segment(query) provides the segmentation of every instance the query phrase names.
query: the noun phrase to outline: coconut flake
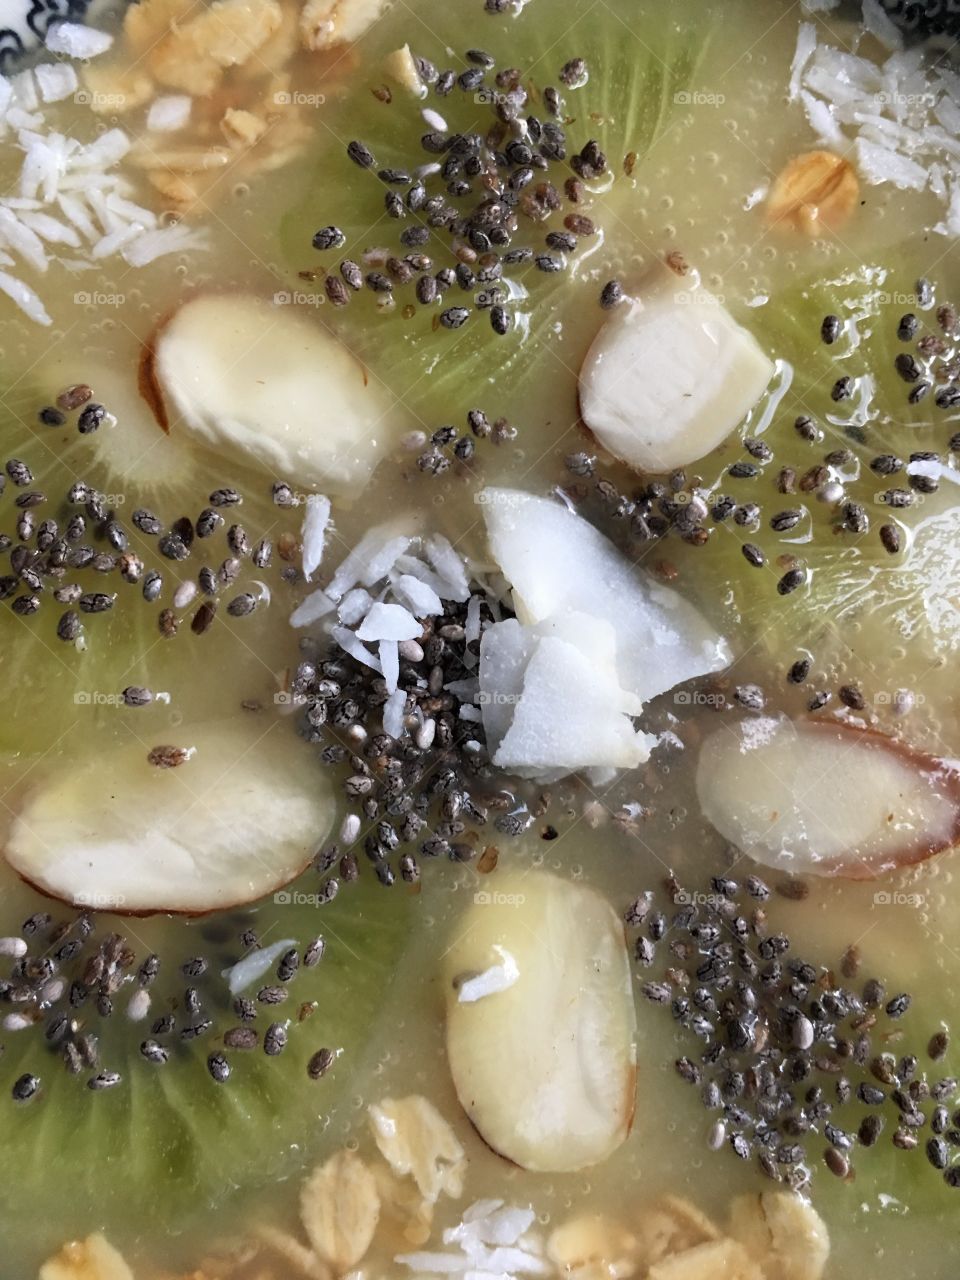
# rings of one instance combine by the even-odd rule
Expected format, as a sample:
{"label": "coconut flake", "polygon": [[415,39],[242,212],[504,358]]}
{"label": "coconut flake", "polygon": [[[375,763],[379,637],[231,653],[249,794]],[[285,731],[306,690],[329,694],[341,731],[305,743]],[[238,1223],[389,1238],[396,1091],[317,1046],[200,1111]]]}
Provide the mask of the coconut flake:
{"label": "coconut flake", "polygon": [[10,78],[10,84],[16,105],[28,112],[35,111],[39,105],[39,98],[35,78],[32,71],[27,69]]}
{"label": "coconut flake", "polygon": [[390,693],[384,704],[383,713],[383,726],[384,732],[394,739],[399,739],[403,733],[403,720],[406,701],[406,692],[399,688]]}
{"label": "coconut flake", "polygon": [[397,640],[384,639],[379,642],[378,650],[384,681],[388,694],[393,694],[398,689],[399,665],[399,646]]}
{"label": "coconut flake", "polygon": [[[327,589],[331,597],[338,600],[362,579],[366,581],[371,563],[379,567],[381,562],[393,555],[392,551],[385,555],[385,550],[396,538],[392,526],[382,525],[368,530],[348,554],[338,567]],[[385,570],[381,576],[385,576],[389,570]]]}
{"label": "coconut flake", "polygon": [[418,639],[423,629],[416,619],[408,610],[397,604],[377,602],[373,604],[356,634],[361,640],[392,640],[396,641]]}
{"label": "coconut flake", "polygon": [[117,163],[127,155],[132,144],[127,134],[120,128],[114,128],[100,135],[95,141],[80,148],[73,162],[78,169],[105,169]]}
{"label": "coconut flake", "polygon": [[188,95],[164,95],[155,99],[149,109],[146,121],[148,130],[159,132],[172,132],[182,129],[189,121],[193,101]]}
{"label": "coconut flake", "polygon": [[887,50],[901,50],[903,46],[903,35],[899,29],[884,10],[878,0],[863,0],[862,9],[864,26]]}
{"label": "coconut flake", "polygon": [[132,267],[139,268],[163,256],[170,254],[206,248],[209,242],[208,233],[202,229],[192,229],[180,224],[172,226],[160,228],[147,232],[124,250],[123,255],[125,261]]}
{"label": "coconut flake", "polygon": [[432,586],[409,573],[405,573],[398,576],[392,583],[392,590],[397,599],[419,618],[439,616],[443,611],[443,605],[439,595]]}
{"label": "coconut flake", "polygon": [[305,579],[310,581],[314,572],[319,568],[323,556],[327,529],[330,522],[331,503],[329,499],[323,495],[309,495],[306,500],[306,511],[302,529],[302,566]]}
{"label": "coconut flake", "polygon": [[814,97],[808,90],[800,90],[799,96],[804,108],[809,124],[820,140],[830,147],[840,148],[846,145],[846,139],[835,117],[830,105]]}
{"label": "coconut flake", "polygon": [[375,657],[357,637],[352,631],[342,626],[332,626],[330,635],[339,646],[358,661],[374,670],[379,674],[382,674],[379,659]]}
{"label": "coconut flake", "polygon": [[88,59],[96,57],[107,51],[113,45],[113,35],[85,25],[67,22],[57,22],[49,28],[45,41],[46,47],[50,52],[62,54],[75,59]]}
{"label": "coconut flake", "polygon": [[253,949],[235,964],[221,971],[221,976],[227,980],[231,995],[237,995],[266,974],[285,951],[297,945],[297,939],[288,938],[261,949]]}
{"label": "coconut flake", "polygon": [[361,587],[356,587],[345,594],[338,608],[338,618],[343,625],[353,627],[363,619],[373,603],[373,598],[368,591]]}
{"label": "coconut flake", "polygon": [[38,295],[23,282],[5,272],[0,271],[0,291],[4,292],[32,321],[45,326],[52,325],[52,320],[46,311]]}
{"label": "coconut flake", "polygon": [[474,977],[468,979],[460,985],[457,995],[458,1003],[471,1003],[510,988],[518,980],[520,972],[515,959],[504,947],[494,944],[492,949],[500,958],[500,964],[493,965]]}
{"label": "coconut flake", "polygon": [[323,590],[317,590],[305,598],[290,617],[290,624],[295,627],[304,627],[310,625],[334,610],[336,605]]}
{"label": "coconut flake", "polygon": [[79,82],[74,68],[67,63],[48,63],[37,66],[35,74],[40,96],[45,103],[65,100],[76,92]]}
{"label": "coconut flake", "polygon": [[425,539],[424,548],[431,565],[444,582],[446,591],[437,592],[444,598],[460,602],[466,601],[469,597],[470,591],[463,561],[447,538],[437,533]]}
{"label": "coconut flake", "polygon": [[60,243],[76,248],[81,247],[81,242],[74,228],[41,211],[23,210],[19,215],[21,223],[35,232],[43,239],[51,243]]}
{"label": "coconut flake", "polygon": [[46,272],[48,263],[47,254],[40,239],[35,232],[24,225],[8,208],[0,206],[0,241],[5,242],[6,246],[22,257],[39,272]]}
{"label": "coconut flake", "polygon": [[875,185],[888,181],[900,189],[923,190],[927,184],[927,171],[923,166],[897,152],[860,137],[856,143],[856,154],[859,171],[868,183]]}
{"label": "coconut flake", "polygon": [[817,45],[816,29],[812,23],[800,22],[796,47],[791,66],[788,92],[790,100],[796,100],[799,91],[804,71]]}

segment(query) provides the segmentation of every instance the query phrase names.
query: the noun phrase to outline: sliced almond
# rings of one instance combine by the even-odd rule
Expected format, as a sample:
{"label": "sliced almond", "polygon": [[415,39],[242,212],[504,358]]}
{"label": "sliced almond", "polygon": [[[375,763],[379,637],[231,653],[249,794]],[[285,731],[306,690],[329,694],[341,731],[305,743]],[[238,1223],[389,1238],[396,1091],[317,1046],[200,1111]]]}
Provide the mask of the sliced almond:
{"label": "sliced almond", "polygon": [[525,1168],[540,1171],[572,1171],[602,1162],[625,1140],[633,1118],[636,1083],[635,1012],[622,922],[607,901],[590,887],[541,872],[495,873],[485,878],[473,904],[458,921],[454,939],[446,958],[448,1060],[459,1100],[478,1131],[492,1149]]}
{"label": "sliced almond", "polygon": [[149,69],[160,84],[199,96],[208,95],[216,91],[225,70],[247,63],[281,26],[283,18],[282,9],[277,0],[215,0],[210,6],[191,10],[191,17],[172,26],[168,34],[146,52],[145,59]]}
{"label": "sliced almond", "polygon": [[867,880],[902,866],[920,862],[953,845],[960,836],[960,773],[940,759],[920,753],[886,736],[842,724],[757,717],[715,730],[702,744],[697,772],[697,793],[704,816],[730,841],[755,860],[786,871]]}
{"label": "sliced almond", "polygon": [[699,460],[721,443],[762,397],[774,373],[774,365],[749,331],[739,325],[720,300],[700,286],[696,272],[681,279],[664,269],[654,278],[641,284],[633,299],[618,306],[601,326],[585,358],[578,378],[582,419],[605,448],[627,464],[644,471],[665,472]]}
{"label": "sliced almond", "polygon": [[820,1280],[830,1253],[830,1242],[826,1225],[811,1205],[794,1193],[769,1191],[737,1197],[732,1204],[730,1214],[730,1234],[745,1246],[750,1254],[768,1275],[779,1280]]}
{"label": "sliced almond", "polygon": [[818,150],[795,156],[776,178],[766,204],[767,217],[771,222],[785,224],[811,237],[817,237],[842,228],[856,208],[859,197],[859,183],[853,167],[846,159],[826,150]]}
{"label": "sliced almond", "polygon": [[212,448],[245,456],[278,475],[294,476],[304,484],[322,483],[355,489],[366,480],[383,450],[383,440],[392,427],[393,401],[387,392],[321,324],[310,319],[296,294],[279,293],[272,302],[250,294],[198,294],[172,314],[144,349],[141,372],[142,391],[164,431],[188,434]]}
{"label": "sliced almond", "polygon": [[155,768],[146,753],[125,742],[73,765],[70,769],[36,766],[7,838],[4,854],[15,871],[46,893],[72,903],[133,914],[160,911],[199,913],[254,900],[294,879],[310,861],[332,818],[331,795],[320,789],[307,755],[295,737],[244,728],[234,720],[191,729],[189,743],[196,753],[182,768]]}
{"label": "sliced almond", "polygon": [[375,1176],[360,1157],[351,1151],[343,1150],[330,1158],[322,1167],[318,1167],[302,1185],[300,1197],[301,1219],[312,1246],[321,1259],[338,1270],[345,1270],[358,1264],[369,1250],[379,1221],[380,1205]]}

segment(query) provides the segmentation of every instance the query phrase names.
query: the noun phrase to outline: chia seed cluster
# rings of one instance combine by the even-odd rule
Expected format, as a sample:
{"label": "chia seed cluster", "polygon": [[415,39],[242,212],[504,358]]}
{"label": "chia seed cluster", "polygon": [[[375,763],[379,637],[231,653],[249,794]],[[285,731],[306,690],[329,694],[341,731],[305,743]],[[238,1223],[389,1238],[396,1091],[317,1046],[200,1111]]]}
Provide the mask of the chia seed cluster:
{"label": "chia seed cluster", "polygon": [[[0,1022],[5,1037],[31,1035],[37,1062],[32,1070],[18,1075],[10,1090],[15,1101],[26,1102],[42,1093],[42,1080],[48,1068],[57,1064],[96,1093],[121,1085],[124,1075],[102,1059],[99,1029],[121,1017],[143,1061],[158,1067],[172,1060],[195,1061],[187,1051],[198,1039],[223,1044],[207,1054],[207,1071],[218,1084],[231,1077],[231,1051],[258,1050],[275,1057],[285,1049],[291,1028],[309,1019],[318,1004],[307,999],[286,1017],[277,1018],[278,1008],[290,1001],[292,983],[300,971],[314,969],[323,957],[326,942],[318,936],[301,951],[293,947],[283,954],[253,998],[238,995],[231,1004],[219,970],[261,946],[255,933],[247,927],[224,946],[223,934],[213,925],[207,931],[215,956],[187,956],[167,982],[165,994],[157,998],[153,989],[162,969],[170,965],[154,953],[138,957],[128,937],[113,932],[97,937],[94,917],[86,912],[57,923],[48,912],[37,912],[24,922],[19,936],[0,938],[0,956],[13,958],[8,978],[0,979]],[[311,1079],[320,1079],[334,1062],[334,1051],[320,1046],[306,1066]],[[225,1009],[229,1009],[239,1025],[223,1027]],[[270,1020],[262,1033],[255,1023]]]}
{"label": "chia seed cluster", "polygon": [[[911,1007],[909,992],[890,993],[876,977],[861,981],[859,949],[851,945],[842,957],[838,974],[793,955],[789,936],[770,930],[764,906],[772,890],[755,875],[747,875],[742,884],[726,876],[714,877],[708,893],[691,894],[671,875],[667,880],[668,907],[659,908],[654,892],[642,893],[623,914],[634,937],[634,956],[642,970],[661,966],[661,978],[644,981],[640,991],[648,1001],[670,1012],[681,1038],[692,1037],[691,1049],[674,1061],[677,1074],[699,1092],[703,1106],[715,1116],[707,1141],[714,1151],[727,1146],[742,1160],[755,1159],[765,1176],[799,1190],[809,1182],[818,1155],[833,1175],[850,1179],[858,1150],[885,1140],[904,1151],[923,1144],[927,1159],[951,1187],[960,1187],[960,1111],[955,1111],[960,1081],[937,1074],[935,1064],[948,1052],[949,1036],[938,1030],[925,1045],[926,1068],[917,1054],[896,1055],[883,1047],[897,1039],[895,1026]],[[777,888],[786,898],[804,896],[803,881],[788,881]]]}
{"label": "chia seed cluster", "polygon": [[[516,67],[494,71],[494,58],[483,50],[471,49],[465,53],[466,70],[440,70],[424,57],[414,59],[420,80],[441,101],[456,91],[488,110],[493,119],[487,132],[454,133],[435,108],[422,111],[429,130],[420,137],[420,150],[431,157],[425,164],[415,154],[407,167],[382,167],[368,144],[355,139],[345,148],[350,159],[384,186],[384,209],[390,219],[409,223],[400,233],[397,251],[365,250],[359,262],[347,257],[325,275],[325,291],[332,305],[346,307],[354,293],[367,287],[391,307],[396,291],[405,287],[415,300],[403,312],[412,317],[417,307],[432,308],[435,329],[459,330],[478,313],[486,313],[493,333],[504,337],[514,326],[514,304],[532,285],[538,274],[562,274],[581,243],[597,236],[597,226],[581,209],[589,194],[587,184],[604,176],[610,164],[596,140],[588,140],[580,152],[569,154],[561,91],[552,85],[542,91],[542,112],[528,114],[529,94]],[[343,248],[348,238],[337,225],[326,225],[314,233],[313,247],[324,253]],[[582,58],[574,58],[561,69],[558,79],[568,91],[587,83],[588,71]],[[439,250],[453,262],[436,269],[433,255]],[[316,274],[307,270],[300,275],[311,280]],[[540,239],[533,233],[547,224]]]}

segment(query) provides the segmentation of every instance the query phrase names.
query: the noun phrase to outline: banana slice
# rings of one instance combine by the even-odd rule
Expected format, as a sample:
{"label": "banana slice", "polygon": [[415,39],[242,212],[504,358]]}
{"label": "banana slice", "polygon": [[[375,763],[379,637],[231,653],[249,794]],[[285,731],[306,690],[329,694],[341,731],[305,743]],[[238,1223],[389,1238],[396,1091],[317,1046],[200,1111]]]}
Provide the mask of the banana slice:
{"label": "banana slice", "polygon": [[606,900],[591,888],[540,872],[491,875],[457,925],[456,938],[446,958],[448,1059],[458,1097],[473,1124],[489,1147],[526,1169],[554,1172],[576,1170],[604,1161],[626,1138],[634,1114],[636,1077],[635,1013],[622,923]]}

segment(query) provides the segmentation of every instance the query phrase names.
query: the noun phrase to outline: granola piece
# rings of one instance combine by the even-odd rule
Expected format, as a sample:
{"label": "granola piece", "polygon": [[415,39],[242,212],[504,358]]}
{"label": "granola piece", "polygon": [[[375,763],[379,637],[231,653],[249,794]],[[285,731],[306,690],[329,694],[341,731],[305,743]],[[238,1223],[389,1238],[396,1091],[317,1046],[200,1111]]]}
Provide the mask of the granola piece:
{"label": "granola piece", "polygon": [[128,112],[144,105],[155,95],[155,86],[150,76],[135,66],[119,65],[111,61],[93,60],[83,67],[81,72],[89,105],[93,113],[112,115]]}
{"label": "granola piece", "polygon": [[562,1276],[569,1276],[573,1280],[616,1280],[633,1275],[636,1270],[639,1251],[639,1240],[622,1224],[603,1214],[585,1214],[568,1220],[552,1231],[547,1241],[547,1254]]}
{"label": "granola piece", "polygon": [[434,1205],[442,1192],[456,1198],[462,1194],[466,1159],[464,1150],[450,1125],[427,1099],[420,1095],[411,1095],[402,1099],[385,1099],[378,1105],[373,1103],[367,1108],[378,1148],[393,1170],[401,1176],[412,1176],[423,1198]]}
{"label": "granola piece", "polygon": [[723,1238],[670,1255],[652,1266],[647,1273],[647,1280],[764,1280],[764,1273],[739,1241]]}
{"label": "granola piece", "polygon": [[154,46],[182,18],[186,17],[195,7],[195,0],[141,0],[136,4],[129,5],[125,12],[123,30],[131,53],[141,56]]}
{"label": "granola piece", "polygon": [[689,1201],[675,1195],[667,1195],[660,1199],[641,1215],[637,1230],[642,1261],[649,1267],[670,1255],[692,1249],[700,1245],[719,1241],[720,1233],[715,1224]]}
{"label": "granola piece", "polygon": [[387,0],[306,0],[300,19],[300,33],[302,42],[306,48],[315,51],[325,49],[357,40],[379,18],[386,7]]}
{"label": "granola piece", "polygon": [[351,1151],[343,1150],[336,1154],[311,1174],[301,1188],[300,1200],[301,1218],[311,1245],[322,1260],[338,1270],[346,1270],[358,1264],[369,1249],[379,1220],[380,1201],[374,1176],[361,1158]]}
{"label": "granola piece", "polygon": [[322,1261],[313,1250],[302,1245],[294,1236],[287,1232],[267,1224],[263,1224],[256,1230],[260,1240],[287,1263],[296,1275],[308,1280],[331,1280],[331,1269]]}
{"label": "granola piece", "polygon": [[402,47],[392,52],[383,59],[383,69],[385,74],[397,84],[418,98],[423,94],[423,86],[415,60],[407,43]]}
{"label": "granola piece", "polygon": [[134,1280],[132,1272],[120,1253],[101,1234],[92,1234],[82,1241],[67,1242],[61,1250],[42,1265],[39,1272],[39,1280]]}
{"label": "granola piece", "polygon": [[780,1280],[819,1280],[823,1273],[830,1250],[829,1235],[825,1224],[815,1210],[797,1194],[777,1191],[739,1196],[733,1201],[730,1213],[730,1234],[744,1245],[755,1260],[771,1275]]}
{"label": "granola piece", "polygon": [[248,110],[230,108],[226,111],[221,121],[221,130],[231,147],[245,149],[256,145],[267,131],[268,126],[265,120]]}
{"label": "granola piece", "polygon": [[145,55],[150,71],[161,84],[199,96],[209,95],[215,91],[226,69],[247,63],[281,26],[283,14],[277,0],[214,0],[210,7],[201,9],[197,16],[175,27]]}

